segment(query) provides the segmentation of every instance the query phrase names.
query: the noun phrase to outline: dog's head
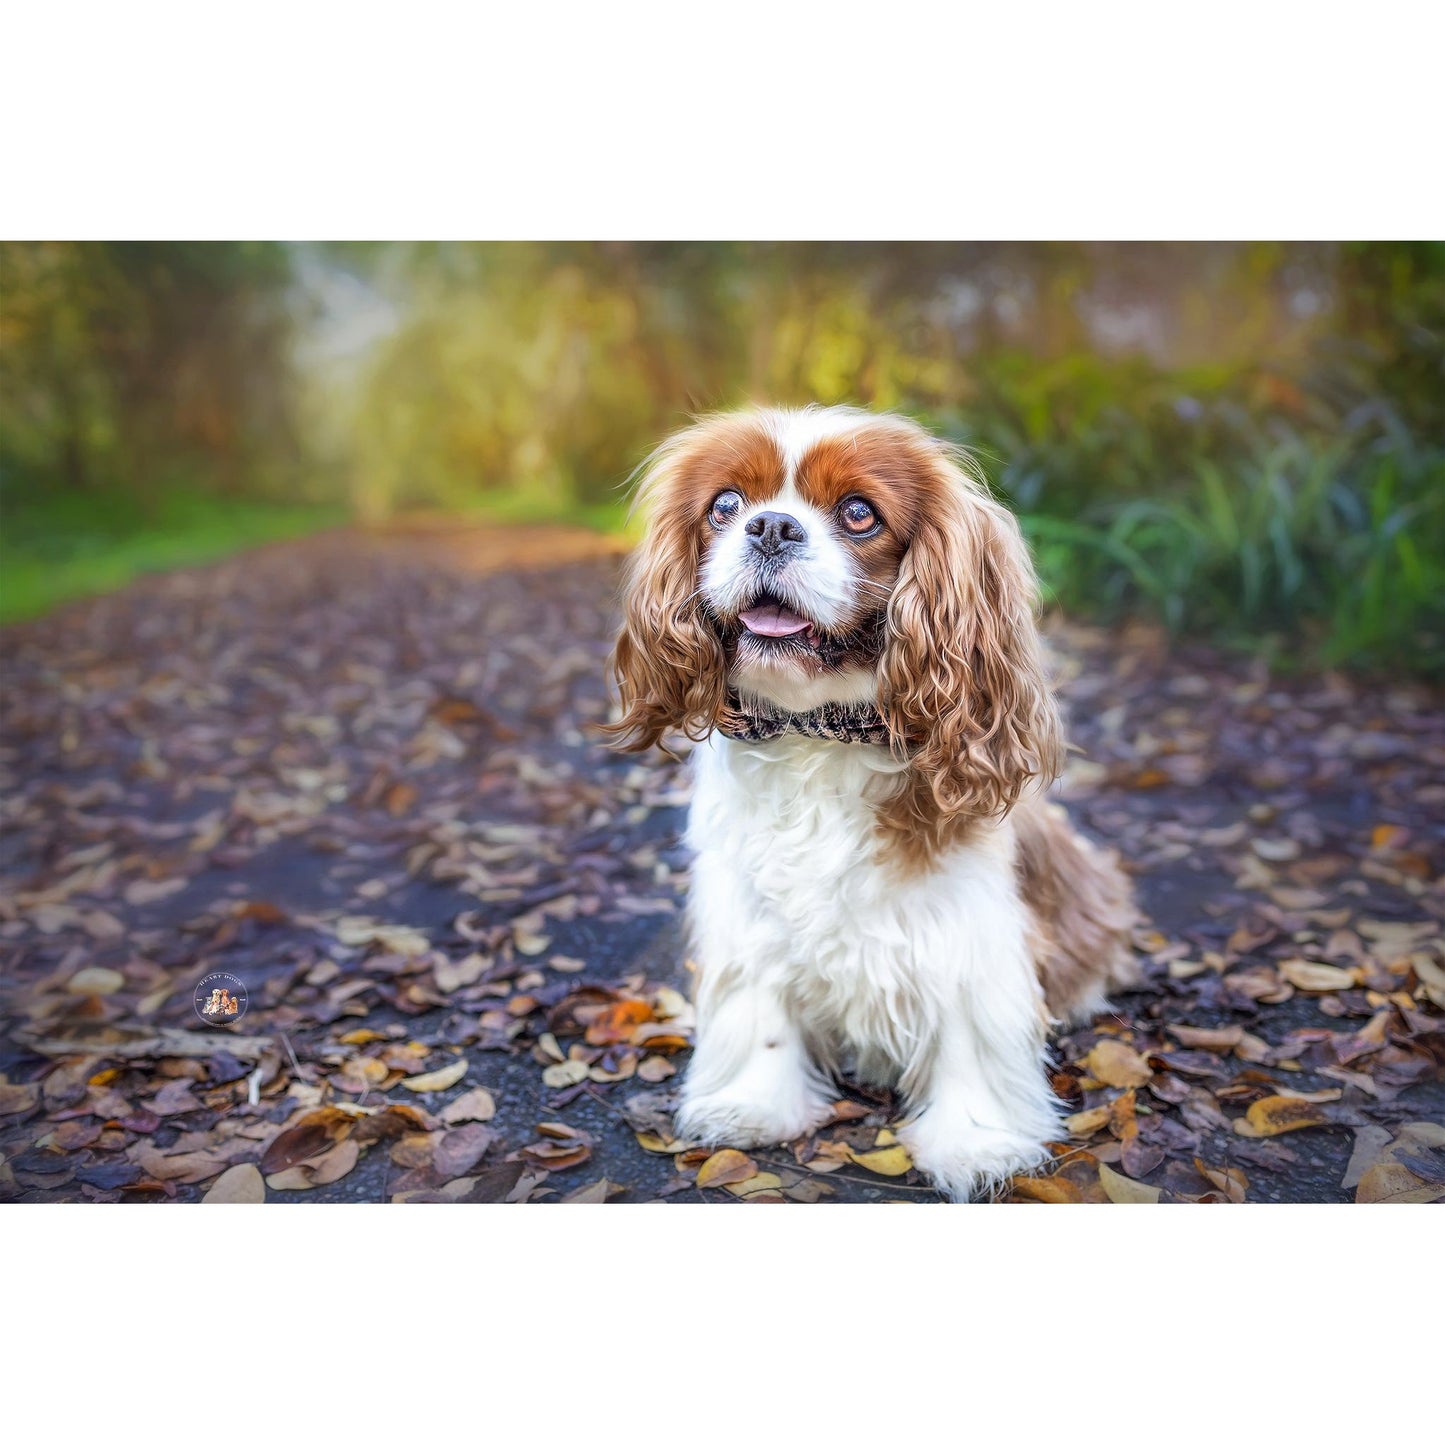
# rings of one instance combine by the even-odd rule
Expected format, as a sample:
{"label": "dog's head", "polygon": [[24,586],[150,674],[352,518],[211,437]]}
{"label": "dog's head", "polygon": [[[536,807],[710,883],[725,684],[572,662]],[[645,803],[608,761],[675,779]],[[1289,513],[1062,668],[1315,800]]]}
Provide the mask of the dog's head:
{"label": "dog's head", "polygon": [[627,570],[624,623],[612,659],[623,708],[611,735],[623,747],[649,747],[674,728],[698,740],[720,723],[729,689],[778,711],[805,712],[829,703],[875,704],[899,755],[908,757],[910,782],[889,807],[894,825],[935,834],[949,822],[1007,812],[1030,781],[1055,777],[1063,754],[1059,721],[1043,674],[1034,615],[1037,584],[1026,546],[1011,513],[992,500],[964,457],[906,419],[839,408],[760,410],[708,418],[668,440],[645,465],[638,495],[649,527]]}

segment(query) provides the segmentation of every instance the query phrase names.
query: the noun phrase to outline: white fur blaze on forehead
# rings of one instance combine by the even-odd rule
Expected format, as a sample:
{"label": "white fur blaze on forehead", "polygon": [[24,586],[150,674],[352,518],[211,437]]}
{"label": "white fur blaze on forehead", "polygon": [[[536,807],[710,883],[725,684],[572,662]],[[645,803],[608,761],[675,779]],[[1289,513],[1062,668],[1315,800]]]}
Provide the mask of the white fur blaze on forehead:
{"label": "white fur blaze on forehead", "polygon": [[783,452],[786,484],[794,484],[802,460],[809,450],[820,441],[846,435],[869,422],[877,422],[879,418],[858,409],[844,406],[826,407],[810,407],[798,409],[773,409],[763,414],[769,429]]}

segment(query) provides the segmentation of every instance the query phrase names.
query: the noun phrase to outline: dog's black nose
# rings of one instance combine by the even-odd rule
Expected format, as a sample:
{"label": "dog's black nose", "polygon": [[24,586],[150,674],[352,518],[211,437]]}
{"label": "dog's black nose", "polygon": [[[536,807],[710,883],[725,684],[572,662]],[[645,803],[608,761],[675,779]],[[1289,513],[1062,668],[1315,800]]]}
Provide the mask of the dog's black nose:
{"label": "dog's black nose", "polygon": [[758,513],[745,524],[745,531],[753,540],[752,545],[766,555],[771,556],[782,553],[806,542],[806,533],[800,522],[790,514],[772,511]]}

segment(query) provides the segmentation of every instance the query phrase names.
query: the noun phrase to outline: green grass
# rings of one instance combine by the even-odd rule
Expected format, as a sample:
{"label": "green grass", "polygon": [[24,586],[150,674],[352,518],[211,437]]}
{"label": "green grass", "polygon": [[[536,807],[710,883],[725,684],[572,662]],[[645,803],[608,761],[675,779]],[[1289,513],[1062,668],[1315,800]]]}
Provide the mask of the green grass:
{"label": "green grass", "polygon": [[143,507],[116,495],[61,495],[0,505],[0,622],[12,622],[40,615],[65,601],[118,589],[141,575],[212,562],[257,545],[311,533],[346,522],[346,509],[333,505],[289,504],[213,497],[178,491],[152,499]]}

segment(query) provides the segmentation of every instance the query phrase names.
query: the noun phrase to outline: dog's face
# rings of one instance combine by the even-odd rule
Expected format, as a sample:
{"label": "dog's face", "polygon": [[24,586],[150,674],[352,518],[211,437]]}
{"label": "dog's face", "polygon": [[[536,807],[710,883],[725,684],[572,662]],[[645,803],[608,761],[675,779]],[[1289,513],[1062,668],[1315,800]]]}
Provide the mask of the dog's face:
{"label": "dog's face", "polygon": [[1041,673],[1033,610],[1037,583],[1017,525],[947,448],[908,420],[837,408],[747,412],[708,419],[668,441],[650,461],[639,490],[649,529],[629,568],[625,620],[613,659],[625,711],[613,734],[626,746],[645,747],[675,728],[700,738],[719,723],[730,691],[797,713],[831,702],[875,703],[913,777],[905,807],[929,828],[943,815],[992,813],[1010,807],[1027,780],[1056,773],[1060,748],[1056,715]]}
{"label": "dog's face", "polygon": [[727,680],[735,690],[799,712],[825,703],[874,701],[877,690],[876,666],[883,650],[888,607],[908,545],[916,529],[927,473],[907,464],[905,435],[885,422],[865,423],[847,412],[744,419],[732,441],[747,450],[706,448],[721,470],[702,466],[696,480],[706,499],[698,565],[701,599],[722,640]]}

